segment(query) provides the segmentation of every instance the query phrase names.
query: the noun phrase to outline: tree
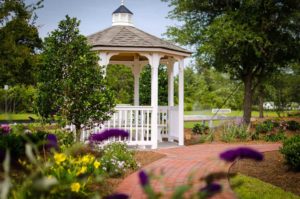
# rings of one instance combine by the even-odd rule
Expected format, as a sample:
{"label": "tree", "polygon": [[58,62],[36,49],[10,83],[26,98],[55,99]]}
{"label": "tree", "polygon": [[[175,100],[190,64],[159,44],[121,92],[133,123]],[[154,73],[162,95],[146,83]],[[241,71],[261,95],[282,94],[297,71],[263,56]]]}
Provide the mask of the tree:
{"label": "tree", "polygon": [[30,85],[35,84],[36,80],[35,73],[39,60],[36,54],[39,49],[41,49],[41,45],[42,41],[39,37],[37,28],[34,23],[36,18],[34,11],[41,7],[42,0],[35,4],[26,6],[23,0],[0,0],[0,70],[1,75],[0,78],[0,85],[9,84],[9,85],[22,84]]}
{"label": "tree", "polygon": [[106,74],[108,86],[113,92],[116,98],[117,103],[126,104],[133,104],[134,83],[134,78],[132,73],[131,68],[121,65],[109,65],[107,68],[107,72]]}
{"label": "tree", "polygon": [[169,28],[167,34],[172,37],[175,41],[185,45],[192,45],[196,47],[197,51],[196,57],[202,61],[222,72],[229,73],[233,79],[238,79],[242,81],[244,85],[243,119],[246,123],[250,123],[253,92],[256,86],[260,84],[263,79],[278,68],[287,66],[292,61],[299,60],[300,3],[299,1],[269,0],[259,0],[255,1],[245,0],[229,0],[225,1],[217,0],[205,0],[201,1],[187,0],[183,1],[179,0],[162,0],[169,3],[174,9],[170,14],[170,18],[175,18],[182,22],[182,26]]}
{"label": "tree", "polygon": [[66,19],[60,22],[58,29],[54,30],[45,40],[44,45],[43,60],[43,64],[40,69],[38,90],[39,88],[39,93],[37,102],[39,110],[39,114],[45,118],[49,118],[53,114],[61,116],[69,122],[76,126],[76,136],[78,141],[80,137],[81,124],[88,125],[96,121],[100,123],[108,119],[114,105],[114,99],[111,91],[107,88],[107,84],[103,74],[103,69],[97,65],[98,57],[95,52],[91,52],[91,46],[88,45],[85,37],[79,33],[79,21],[75,18],[71,18],[66,15]]}
{"label": "tree", "polygon": [[[143,105],[151,105],[151,67],[150,65],[146,65],[142,71],[140,78],[140,90],[139,88],[140,94],[140,104]],[[158,104],[161,105],[167,105],[168,103],[168,80],[167,67],[163,65],[160,65],[158,69]]]}

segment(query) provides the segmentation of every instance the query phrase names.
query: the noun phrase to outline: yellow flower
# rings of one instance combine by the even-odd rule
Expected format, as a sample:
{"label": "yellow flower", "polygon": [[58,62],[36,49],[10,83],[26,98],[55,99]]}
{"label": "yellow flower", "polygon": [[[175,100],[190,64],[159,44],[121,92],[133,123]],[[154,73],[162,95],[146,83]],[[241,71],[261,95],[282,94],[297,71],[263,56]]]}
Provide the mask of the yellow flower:
{"label": "yellow flower", "polygon": [[72,183],[71,186],[71,191],[74,192],[79,192],[80,188],[80,183],[76,182],[77,183]]}
{"label": "yellow flower", "polygon": [[83,164],[88,164],[90,160],[89,155],[87,155],[83,156],[83,158],[81,160]]}
{"label": "yellow flower", "polygon": [[57,165],[58,164],[59,166],[60,163],[65,161],[66,159],[66,155],[62,153],[57,153],[54,155],[54,159]]}
{"label": "yellow flower", "polygon": [[88,167],[85,166],[81,167],[81,170],[77,172],[77,176],[78,175],[86,173],[87,169],[87,168]]}
{"label": "yellow flower", "polygon": [[101,163],[96,160],[94,163],[94,166],[97,170],[98,168],[101,164]]}

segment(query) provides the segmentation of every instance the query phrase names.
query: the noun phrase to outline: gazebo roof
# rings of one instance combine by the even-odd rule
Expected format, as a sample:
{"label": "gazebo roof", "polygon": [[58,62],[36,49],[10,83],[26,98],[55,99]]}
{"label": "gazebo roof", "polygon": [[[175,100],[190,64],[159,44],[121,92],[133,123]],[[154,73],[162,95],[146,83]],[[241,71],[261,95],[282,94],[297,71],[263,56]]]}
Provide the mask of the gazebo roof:
{"label": "gazebo roof", "polygon": [[94,48],[105,47],[115,47],[138,48],[160,48],[173,51],[180,52],[186,54],[192,54],[192,53],[183,48],[175,45],[169,42],[147,33],[132,26],[126,26],[116,25],[118,26],[113,26],[102,31],[92,34],[87,37],[88,41]]}
{"label": "gazebo roof", "polygon": [[133,14],[128,8],[123,5],[120,6],[120,7],[113,12],[113,14],[120,13],[126,13]]}

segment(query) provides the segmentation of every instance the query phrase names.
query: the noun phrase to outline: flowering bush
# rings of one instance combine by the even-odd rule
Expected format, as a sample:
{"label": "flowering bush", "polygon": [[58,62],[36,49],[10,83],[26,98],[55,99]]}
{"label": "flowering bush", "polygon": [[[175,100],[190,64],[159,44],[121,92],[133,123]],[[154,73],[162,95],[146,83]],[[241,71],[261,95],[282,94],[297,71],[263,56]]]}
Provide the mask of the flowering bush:
{"label": "flowering bush", "polygon": [[11,129],[9,125],[8,124],[4,124],[0,126],[0,135],[3,134],[4,135],[9,133]]}
{"label": "flowering bush", "polygon": [[93,196],[97,193],[89,187],[93,183],[103,181],[104,172],[101,168],[101,163],[93,154],[87,154],[79,156],[73,156],[66,153],[54,153],[53,157],[51,157],[46,161],[39,157],[35,159],[33,154],[31,154],[30,162],[20,160],[20,162],[31,174],[21,180],[21,183],[15,184],[15,188],[10,192],[17,198],[88,198]]}
{"label": "flowering bush", "polygon": [[137,164],[133,156],[133,153],[127,149],[126,145],[121,143],[113,143],[109,145],[108,145],[103,148],[103,154],[101,158],[102,168],[109,176],[114,177],[123,175],[128,169],[135,169],[137,168]]}

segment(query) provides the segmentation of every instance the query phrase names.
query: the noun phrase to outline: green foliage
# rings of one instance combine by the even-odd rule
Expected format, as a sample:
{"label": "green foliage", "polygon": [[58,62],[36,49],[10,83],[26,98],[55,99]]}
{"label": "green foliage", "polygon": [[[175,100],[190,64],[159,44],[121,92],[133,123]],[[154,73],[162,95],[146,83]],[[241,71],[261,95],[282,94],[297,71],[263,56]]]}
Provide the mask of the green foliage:
{"label": "green foliage", "polygon": [[264,121],[263,123],[259,124],[256,125],[256,132],[259,133],[266,133],[273,130],[274,129],[274,125],[272,121],[268,120]]}
{"label": "green foliage", "polygon": [[284,141],[283,144],[282,148],[280,150],[281,153],[283,154],[286,161],[289,166],[295,169],[300,170],[300,136],[298,135],[293,137],[292,137]]}
{"label": "green foliage", "polygon": [[55,130],[54,132],[51,132],[56,135],[58,143],[58,145],[62,151],[64,151],[72,146],[74,143],[75,138],[74,137],[74,133],[72,132],[63,131],[59,130]]}
{"label": "green foliage", "polygon": [[269,134],[268,133],[265,137],[265,141],[270,142],[276,142],[281,141],[286,139],[286,137],[284,133],[284,131],[280,130],[279,132],[274,134],[275,133]]}
{"label": "green foliage", "polygon": [[129,169],[135,169],[137,168],[137,164],[133,156],[133,152],[129,151],[126,146],[125,144],[119,143],[113,143],[104,147],[103,152],[101,159],[101,165],[102,169],[110,176],[113,177],[121,176]]}
{"label": "green foliage", "polygon": [[108,119],[114,105],[114,100],[112,92],[108,89],[106,80],[103,76],[102,67],[98,67],[98,57],[95,52],[91,52],[91,47],[87,43],[87,39],[79,33],[79,21],[75,18],[71,18],[66,15],[66,19],[60,22],[58,29],[54,30],[45,40],[44,45],[43,64],[40,70],[38,87],[39,91],[37,102],[39,113],[43,118],[47,119],[54,114],[61,116],[66,120],[76,126],[77,135],[76,138],[79,139],[80,130],[82,124],[87,125],[95,121],[102,122]]}
{"label": "green foliage", "polygon": [[4,112],[5,110],[5,106],[7,100],[7,111],[10,112],[23,112],[30,113],[34,112],[34,102],[36,98],[37,94],[37,92],[36,88],[32,86],[19,85],[11,87],[6,91],[4,89],[0,89],[0,112]]}
{"label": "green foliage", "polygon": [[295,131],[300,130],[300,126],[299,122],[292,120],[291,121],[287,121],[287,129],[293,131]]}
{"label": "green foliage", "polygon": [[230,79],[228,75],[217,71],[214,69],[210,69],[202,68],[202,66],[196,66],[194,67],[187,67],[184,72],[185,78],[185,111],[192,110],[209,109],[213,108],[220,107],[224,104],[225,100],[234,92],[229,99],[225,105],[227,107],[233,109],[241,109],[242,105],[242,89],[238,89],[236,93],[235,90],[238,85],[238,82]]}
{"label": "green foliage", "polygon": [[239,140],[241,141],[245,141],[249,139],[250,135],[247,131],[247,126],[243,125],[227,125],[226,127],[225,125],[223,131],[221,135],[221,140],[225,142],[231,142]]}
{"label": "green foliage", "polygon": [[11,181],[13,186],[9,187],[9,198],[44,198],[48,199],[61,198],[90,198],[98,196],[99,198],[99,194],[89,187],[93,183],[103,183],[104,176],[100,166],[101,164],[93,154],[89,154],[74,156],[70,155],[67,153],[56,153],[52,156],[42,158],[34,153],[32,146],[28,145],[26,147],[26,154],[29,161],[23,160],[19,160],[20,163],[26,171],[25,175],[18,176],[18,180],[10,179],[9,175],[6,176],[6,180]]}
{"label": "green foliage", "polygon": [[206,133],[204,132],[210,128],[208,127],[204,124],[197,123],[197,125],[196,123],[192,129],[192,132],[195,134],[201,134]]}
{"label": "green foliage", "polygon": [[9,134],[3,135],[0,134],[0,150],[3,154],[6,150],[9,150],[13,160],[16,161],[20,158],[25,156],[25,145],[28,143],[32,143],[36,145],[40,149],[42,149],[42,147],[45,142],[45,138],[47,134],[47,133],[40,131],[34,132],[36,133],[31,133],[25,134],[21,125],[14,127]]}
{"label": "green foliage", "polygon": [[255,87],[279,68],[284,67],[295,60],[299,60],[299,41],[300,37],[298,28],[300,22],[299,17],[300,3],[297,1],[282,1],[279,3],[273,0],[257,1],[214,1],[206,0],[200,1],[188,0],[184,1],[176,0],[162,0],[168,3],[173,9],[169,15],[170,18],[179,20],[183,25],[169,28],[167,34],[176,42],[186,45],[191,45],[197,49],[196,59],[205,66],[214,67],[216,70],[230,74],[231,78],[241,80],[244,84],[244,122],[250,123],[252,99],[252,93]]}
{"label": "green foliage", "polygon": [[[141,73],[140,82],[140,90],[139,88],[140,94],[140,104],[143,105],[150,105],[151,103],[151,69],[150,65],[146,65],[142,71]],[[162,65],[160,65],[158,69],[158,104],[161,105],[167,105],[168,103],[168,80],[167,67]]]}
{"label": "green foliage", "polygon": [[134,79],[131,68],[127,66],[119,65],[109,65],[107,68],[106,73],[107,83],[108,87],[112,90],[116,98],[118,104],[133,104],[134,86]]}
{"label": "green foliage", "polygon": [[214,136],[214,132],[211,130],[206,134],[200,134],[199,143],[212,142],[213,142],[215,138]]}
{"label": "green foliage", "polygon": [[31,85],[36,83],[36,73],[39,62],[39,58],[36,54],[38,49],[41,49],[41,44],[42,42],[38,34],[38,30],[35,24],[36,15],[34,14],[35,10],[41,7],[41,1],[35,4],[26,5],[24,0],[16,0],[6,1],[1,0],[0,3],[0,64],[0,86],[2,89],[4,84],[12,85],[21,84]]}

